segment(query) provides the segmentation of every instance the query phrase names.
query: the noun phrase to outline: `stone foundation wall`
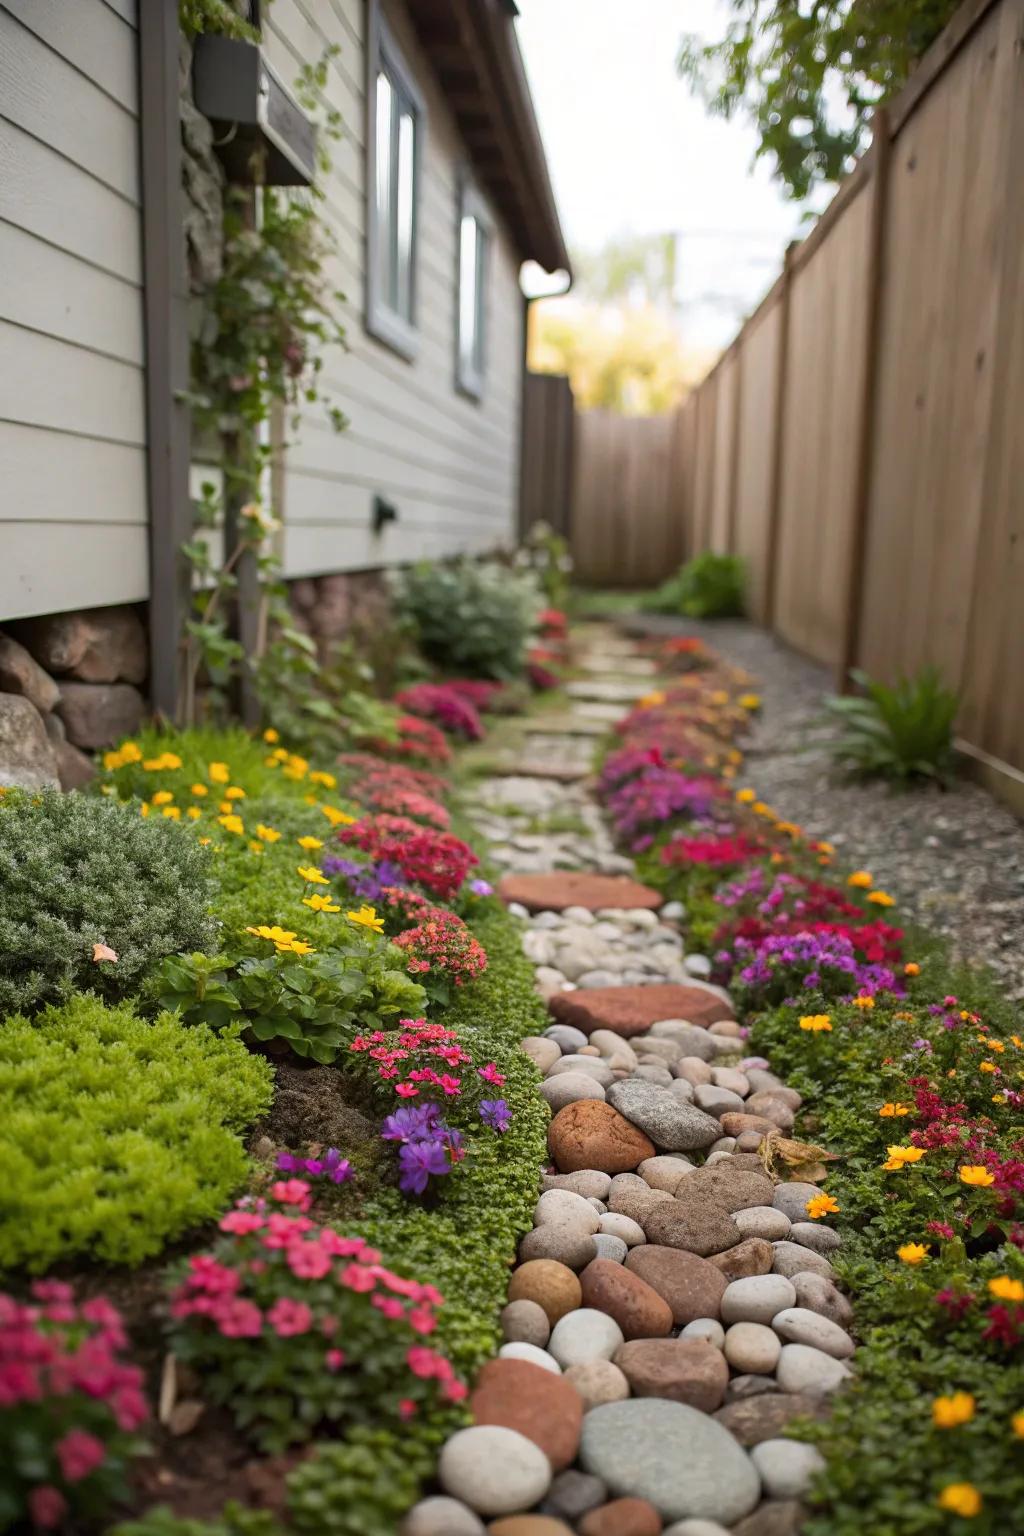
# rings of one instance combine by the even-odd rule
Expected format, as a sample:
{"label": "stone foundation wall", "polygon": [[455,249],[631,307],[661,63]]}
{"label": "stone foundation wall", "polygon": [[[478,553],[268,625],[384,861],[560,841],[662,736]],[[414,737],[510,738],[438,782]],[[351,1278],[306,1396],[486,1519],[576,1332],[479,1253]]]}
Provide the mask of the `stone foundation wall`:
{"label": "stone foundation wall", "polygon": [[142,615],[136,607],[98,608],[7,623],[0,632],[0,784],[32,788],[60,785],[64,790],[83,786],[93,774],[90,753],[139,730],[147,705],[142,687],[148,674],[148,642]]}
{"label": "stone foundation wall", "polygon": [[392,599],[386,572],[379,570],[341,573],[299,579],[289,583],[289,597],[297,626],[315,640],[320,663],[328,663],[334,643],[350,636],[357,640],[371,636],[391,622]]}

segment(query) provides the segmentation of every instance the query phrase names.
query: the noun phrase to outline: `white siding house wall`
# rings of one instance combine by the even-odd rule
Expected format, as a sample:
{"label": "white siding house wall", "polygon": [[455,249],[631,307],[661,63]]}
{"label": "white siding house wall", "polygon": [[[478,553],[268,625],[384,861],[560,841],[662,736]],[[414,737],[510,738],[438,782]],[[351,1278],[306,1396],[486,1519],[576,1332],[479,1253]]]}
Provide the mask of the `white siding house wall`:
{"label": "white siding house wall", "polygon": [[[363,326],[366,210],[365,100],[367,0],[275,0],[265,13],[267,56],[290,87],[303,61],[316,61],[331,44],[341,51],[330,63],[328,96],[344,117],[345,137],[334,147],[325,205],[337,238],[338,256],[329,280],[347,295],[344,319],[350,350],[332,349],[323,371],[324,388],[350,419],[349,429],[335,436],[318,405],[307,409],[283,465],[284,561],[287,576],[368,568],[422,557],[486,549],[514,535],[517,509],[523,302],[518,283],[519,258],[495,209],[486,301],[487,368],[483,397],[475,402],[455,389],[456,237],[459,174],[469,161],[442,94],[399,0],[384,4],[384,12],[426,101],[425,149],[420,184],[417,290],[418,356],[409,362],[367,334]],[[378,536],[371,531],[371,509],[375,492],[396,506],[400,517]]]}
{"label": "white siding house wall", "polygon": [[142,599],[148,592],[147,524],[136,0],[0,0],[0,620]]}

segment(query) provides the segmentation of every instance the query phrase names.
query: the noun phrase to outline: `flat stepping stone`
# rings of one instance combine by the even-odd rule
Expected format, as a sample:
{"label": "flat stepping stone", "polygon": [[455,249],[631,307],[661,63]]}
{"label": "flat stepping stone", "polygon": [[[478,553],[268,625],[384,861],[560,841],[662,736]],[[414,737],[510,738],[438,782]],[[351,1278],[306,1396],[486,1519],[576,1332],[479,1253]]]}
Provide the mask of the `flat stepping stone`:
{"label": "flat stepping stone", "polygon": [[613,724],[620,720],[628,706],[636,701],[631,700],[618,703],[593,702],[581,700],[578,706],[579,715],[596,722],[605,722]]}
{"label": "flat stepping stone", "polygon": [[[591,911],[612,908],[657,910],[662,904],[661,893],[625,876],[613,876],[574,871],[558,871],[546,874],[512,874],[504,877],[499,884],[499,894],[506,903],[518,902],[532,912],[547,910],[561,911],[570,906],[583,907]],[[603,996],[608,992],[635,994],[650,992],[690,992],[696,989],[653,987],[647,988],[620,988],[598,989],[587,996]],[[660,1018],[690,1016],[665,1010],[652,1014],[652,1022]],[[714,1018],[726,1017],[728,1012],[718,1003]]]}
{"label": "flat stepping stone", "polygon": [[600,737],[606,734],[601,724],[597,721],[575,713],[542,715],[522,722],[521,728],[525,734],[545,736],[556,738],[563,735]]}
{"label": "flat stepping stone", "polygon": [[[597,988],[557,994],[549,1000],[549,1009],[557,1022],[578,1028],[589,1036],[595,1029],[605,1029],[626,1037],[647,1033],[652,1024],[669,1019],[682,1019],[703,1028],[720,1020],[733,1017],[732,1007],[707,988],[670,983],[657,983],[652,985]],[[523,898],[505,897],[510,900]]]}
{"label": "flat stepping stone", "polygon": [[564,783],[577,782],[590,776],[592,770],[589,763],[558,763],[542,761],[521,760],[510,764],[506,771],[520,777],[532,778]]}
{"label": "flat stepping stone", "polygon": [[570,698],[587,701],[596,701],[604,703],[630,703],[643,696],[650,691],[649,681],[643,680],[629,681],[592,679],[568,684],[565,691]]}

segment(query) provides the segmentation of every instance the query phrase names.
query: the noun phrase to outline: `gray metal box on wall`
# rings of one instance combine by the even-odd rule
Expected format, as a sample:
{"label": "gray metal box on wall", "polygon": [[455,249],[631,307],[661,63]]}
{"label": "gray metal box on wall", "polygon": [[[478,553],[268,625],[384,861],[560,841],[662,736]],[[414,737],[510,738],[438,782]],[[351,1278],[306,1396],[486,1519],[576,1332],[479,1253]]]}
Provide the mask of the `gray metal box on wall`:
{"label": "gray metal box on wall", "polygon": [[196,37],[193,64],[193,84],[196,107],[218,128],[217,152],[231,181],[244,184],[309,185],[314,179],[316,167],[316,128],[256,44],[209,34]]}

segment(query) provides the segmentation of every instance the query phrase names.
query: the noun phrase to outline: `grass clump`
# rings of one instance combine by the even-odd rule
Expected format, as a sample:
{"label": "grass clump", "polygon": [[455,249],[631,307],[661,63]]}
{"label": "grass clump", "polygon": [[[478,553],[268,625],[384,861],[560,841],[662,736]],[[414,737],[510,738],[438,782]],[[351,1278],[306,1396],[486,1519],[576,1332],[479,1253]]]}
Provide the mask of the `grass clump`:
{"label": "grass clump", "polygon": [[923,778],[948,783],[954,772],[953,727],[960,703],[957,694],[943,685],[938,670],[927,666],[911,679],[903,678],[890,688],[857,670],[850,674],[862,690],[859,695],[827,699],[827,707],[840,727],[840,734],[825,745],[843,771],[858,779],[880,778],[901,786]]}
{"label": "grass clump", "polygon": [[745,565],[740,557],[705,551],[680,567],[679,571],[646,599],[644,606],[650,611],[699,619],[738,617],[744,614]]}

